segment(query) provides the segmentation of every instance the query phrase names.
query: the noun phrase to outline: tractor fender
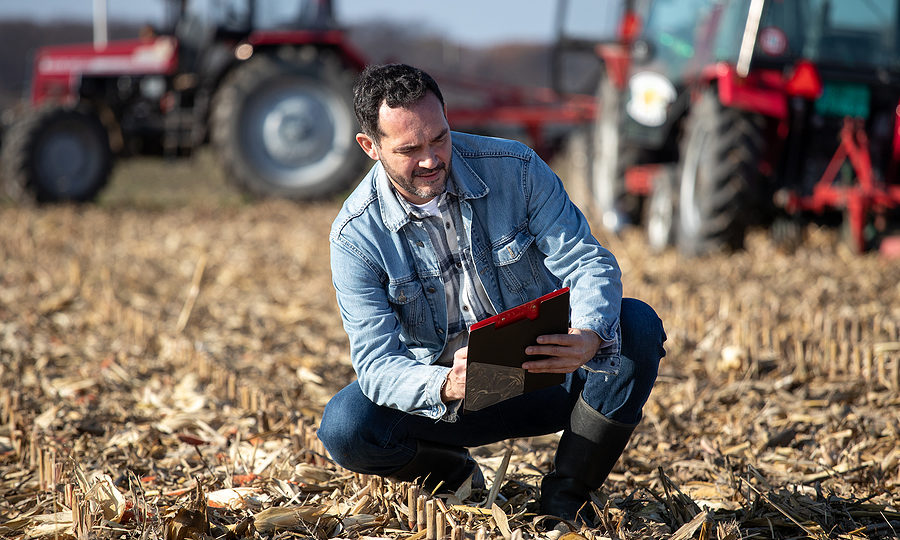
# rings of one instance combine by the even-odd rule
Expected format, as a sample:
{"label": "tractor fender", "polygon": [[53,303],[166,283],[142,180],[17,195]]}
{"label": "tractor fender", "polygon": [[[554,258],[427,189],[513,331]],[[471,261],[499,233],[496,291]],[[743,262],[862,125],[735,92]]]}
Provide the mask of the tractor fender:
{"label": "tractor fender", "polygon": [[781,74],[774,70],[759,70],[751,72],[747,77],[740,77],[737,73],[735,66],[725,62],[720,62],[703,68],[700,75],[699,86],[694,93],[697,97],[705,89],[712,86],[716,87],[719,100],[723,106],[742,110],[781,120],[788,119],[788,105],[787,96],[783,88],[784,82]]}
{"label": "tractor fender", "polygon": [[293,47],[304,46],[312,46],[322,49],[333,49],[343,60],[347,67],[361,72],[367,63],[364,56],[346,41],[344,32],[340,30],[323,30],[319,31],[297,30],[267,30],[253,32],[247,39],[247,43],[254,47],[275,47],[284,45]]}

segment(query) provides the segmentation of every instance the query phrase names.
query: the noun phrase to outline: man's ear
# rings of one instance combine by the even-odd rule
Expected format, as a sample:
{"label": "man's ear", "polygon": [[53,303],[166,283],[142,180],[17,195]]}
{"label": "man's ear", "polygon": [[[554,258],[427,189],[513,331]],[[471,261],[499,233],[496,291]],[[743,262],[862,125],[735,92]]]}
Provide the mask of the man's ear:
{"label": "man's ear", "polygon": [[374,141],[367,135],[361,132],[356,134],[356,140],[365,153],[373,160],[379,160],[376,146]]}

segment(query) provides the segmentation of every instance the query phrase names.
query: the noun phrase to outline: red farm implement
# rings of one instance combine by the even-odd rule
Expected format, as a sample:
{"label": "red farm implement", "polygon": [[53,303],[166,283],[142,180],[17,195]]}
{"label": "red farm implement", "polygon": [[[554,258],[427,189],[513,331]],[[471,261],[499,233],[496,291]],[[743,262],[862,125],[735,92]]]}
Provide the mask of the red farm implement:
{"label": "red farm implement", "polygon": [[[900,206],[900,184],[896,181],[886,182],[878,176],[872,165],[867,134],[861,121],[847,118],[840,133],[840,144],[820,180],[814,185],[810,194],[806,195],[790,192],[785,194],[784,208],[790,213],[805,211],[821,214],[830,209],[838,209],[844,212],[850,246],[859,253],[870,247],[870,226],[876,230],[884,230],[888,224],[878,222],[885,213]],[[896,179],[898,156],[900,152],[900,122],[895,122],[892,178]]]}

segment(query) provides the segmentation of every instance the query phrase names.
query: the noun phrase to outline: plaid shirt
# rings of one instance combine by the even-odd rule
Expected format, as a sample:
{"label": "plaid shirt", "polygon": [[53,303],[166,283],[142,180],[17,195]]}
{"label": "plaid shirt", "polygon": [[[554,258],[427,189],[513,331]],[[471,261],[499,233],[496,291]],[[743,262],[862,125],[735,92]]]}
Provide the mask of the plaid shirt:
{"label": "plaid shirt", "polygon": [[436,210],[431,204],[415,205],[409,202],[398,193],[394,192],[401,205],[414,219],[422,222],[428,233],[435,250],[444,286],[448,320],[448,345],[437,363],[451,366],[454,351],[466,345],[469,326],[496,313],[475,269],[470,247],[470,241],[465,233],[458,198],[453,192],[452,175],[446,191],[437,198]]}

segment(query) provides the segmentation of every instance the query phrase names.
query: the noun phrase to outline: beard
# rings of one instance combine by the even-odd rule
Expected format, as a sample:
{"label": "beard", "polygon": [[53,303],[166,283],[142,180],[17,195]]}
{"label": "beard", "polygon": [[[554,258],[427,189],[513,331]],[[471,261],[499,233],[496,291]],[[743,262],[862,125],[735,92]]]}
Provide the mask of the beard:
{"label": "beard", "polygon": [[[450,173],[450,168],[448,164],[442,162],[437,167],[429,169],[419,168],[415,169],[411,176],[405,176],[392,169],[382,159],[382,164],[390,180],[397,186],[409,193],[422,199],[431,199],[442,194],[446,190],[446,186]],[[421,181],[417,184],[416,179],[438,172],[438,176],[435,179],[427,183]]]}

